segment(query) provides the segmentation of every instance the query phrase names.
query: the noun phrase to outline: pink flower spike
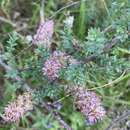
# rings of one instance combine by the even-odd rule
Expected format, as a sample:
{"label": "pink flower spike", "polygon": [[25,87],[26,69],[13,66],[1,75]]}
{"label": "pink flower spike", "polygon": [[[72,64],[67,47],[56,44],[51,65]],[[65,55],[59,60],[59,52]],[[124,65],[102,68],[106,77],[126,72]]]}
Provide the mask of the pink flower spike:
{"label": "pink flower spike", "polygon": [[16,98],[18,99],[13,102],[11,102],[5,107],[4,112],[2,116],[3,120],[6,122],[10,123],[14,122],[18,122],[22,116],[23,116],[27,113],[26,112],[33,109],[33,106],[31,94],[27,92],[26,92],[22,95],[20,95]]}
{"label": "pink flower spike", "polygon": [[47,20],[49,21],[41,22],[40,23],[40,24],[37,30],[35,35],[34,35],[32,43],[35,44],[43,44],[44,42],[45,47],[49,47],[50,46],[50,42],[52,38],[54,31],[54,24],[53,20]]}
{"label": "pink flower spike", "polygon": [[59,73],[60,69],[65,67],[67,66],[66,63],[67,62],[70,64],[68,65],[78,64],[79,62],[71,56],[65,53],[66,52],[54,51],[52,55],[51,55],[49,59],[46,60],[42,69],[43,70],[43,74],[47,76],[49,80],[54,80],[58,78],[59,77]]}
{"label": "pink flower spike", "polygon": [[96,95],[96,93],[91,91],[87,91],[85,87],[81,86],[71,86],[70,90],[68,90],[68,92],[72,92],[71,91],[75,93],[73,95],[75,99],[75,105],[76,107],[84,116],[85,117],[88,124],[92,125],[98,122],[99,121],[103,120],[106,114],[106,112],[103,106],[102,105],[100,98]]}

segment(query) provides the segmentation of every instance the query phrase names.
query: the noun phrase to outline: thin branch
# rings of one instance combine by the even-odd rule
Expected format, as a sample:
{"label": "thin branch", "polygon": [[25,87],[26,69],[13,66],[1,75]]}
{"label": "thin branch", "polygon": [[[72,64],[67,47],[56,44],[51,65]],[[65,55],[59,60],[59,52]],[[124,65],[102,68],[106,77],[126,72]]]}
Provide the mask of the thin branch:
{"label": "thin branch", "polygon": [[[104,46],[103,51],[101,54],[109,52],[113,46],[114,46],[118,43],[120,43],[120,40],[119,39],[115,37],[116,38],[114,38]],[[99,56],[98,55],[92,54],[93,55],[86,57],[88,58],[83,59],[84,64],[85,63],[88,63],[92,61],[97,60],[95,59]]]}
{"label": "thin branch", "polygon": [[44,0],[42,0],[41,3],[40,16],[41,21],[44,22]]}
{"label": "thin branch", "polygon": [[116,37],[114,38],[109,42],[107,43],[103,49],[103,51],[104,53],[109,52],[112,47],[121,42],[119,38]]}
{"label": "thin branch", "polygon": [[[51,19],[54,17],[56,16],[54,15],[56,15],[65,9],[71,7],[80,3],[80,1],[78,1],[70,3],[56,11],[53,15],[48,18]],[[86,1],[87,0],[85,0],[85,1]]]}
{"label": "thin branch", "polygon": [[67,130],[74,130],[63,120],[58,112],[54,111],[53,110],[52,106],[44,102],[43,104],[42,102],[42,107],[43,107],[49,111],[47,112],[52,112],[52,113],[54,117],[61,125],[61,126]]}
{"label": "thin branch", "polygon": [[16,24],[9,20],[5,18],[0,16],[0,21],[7,23],[14,27],[16,27]]}
{"label": "thin branch", "polygon": [[29,128],[17,127],[17,130],[41,130],[37,128]]}
{"label": "thin branch", "polygon": [[104,33],[108,32],[113,29],[113,25],[109,25],[109,26],[105,28],[102,32]]}
{"label": "thin branch", "polygon": [[27,47],[22,50],[16,55],[15,54],[15,58],[18,58],[19,57],[25,52],[33,46],[34,45],[30,43]]}
{"label": "thin branch", "polygon": [[106,130],[112,130],[113,127],[121,122],[130,116],[130,110],[126,112],[119,117],[112,121]]}
{"label": "thin branch", "polygon": [[105,0],[102,0],[103,3],[107,13],[110,19],[111,19],[109,9],[108,8]]}
{"label": "thin branch", "polygon": [[[101,88],[104,88],[107,87],[117,83],[123,80],[123,79],[125,79],[126,77],[130,77],[130,74],[127,74],[126,76],[125,73],[126,73],[126,70],[121,75],[121,76],[114,80],[108,83],[100,86],[98,87],[90,88],[90,89],[87,89],[89,92],[91,90],[101,89]],[[125,76],[124,75],[125,75]]]}
{"label": "thin branch", "polygon": [[[19,82],[23,83],[23,88],[28,91],[31,91],[31,87],[19,76],[17,75],[14,79]],[[6,64],[4,62],[2,58],[2,56],[0,56],[0,64],[6,71],[10,71],[14,69],[13,68]]]}

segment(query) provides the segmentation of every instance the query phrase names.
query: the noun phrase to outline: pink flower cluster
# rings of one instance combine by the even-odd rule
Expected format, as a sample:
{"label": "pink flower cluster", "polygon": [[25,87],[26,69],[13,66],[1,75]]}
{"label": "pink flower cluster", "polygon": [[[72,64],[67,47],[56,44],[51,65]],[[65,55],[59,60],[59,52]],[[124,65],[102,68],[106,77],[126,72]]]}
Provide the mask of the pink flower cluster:
{"label": "pink flower cluster", "polygon": [[46,46],[44,47],[49,47],[50,45],[50,41],[52,38],[52,37],[54,30],[54,22],[51,20],[49,20],[45,22],[41,22],[39,26],[35,35],[34,35],[32,43],[35,44],[41,44],[46,43],[44,45]]}
{"label": "pink flower cluster", "polygon": [[79,87],[75,86],[77,87],[73,87],[71,89],[73,88],[75,90],[73,91],[74,90],[70,90],[74,92],[75,104],[76,108],[86,117],[87,121],[89,124],[93,124],[99,121],[100,120],[102,120],[105,115],[105,110],[102,105],[101,102],[100,98],[96,95],[96,93],[88,91],[83,87]]}
{"label": "pink flower cluster", "polygon": [[66,60],[67,62],[68,60],[69,64],[74,64],[78,63],[77,61],[70,56],[63,52],[57,51],[55,51],[50,58],[45,61],[43,68],[43,74],[47,76],[49,79],[50,80],[54,80],[59,77],[58,73],[59,75],[59,70],[64,67],[65,67]]}
{"label": "pink flower cluster", "polygon": [[44,65],[43,70],[44,75],[48,75],[46,76],[51,80],[56,80],[54,79],[58,78],[58,73],[62,66],[60,62],[57,57],[53,56],[51,58],[47,59]]}
{"label": "pink flower cluster", "polygon": [[3,117],[4,121],[8,122],[9,123],[14,122],[18,122],[23,115],[28,111],[33,109],[33,107],[32,98],[30,93],[24,93],[23,95],[19,95],[16,101],[12,102],[7,105],[7,107],[5,107],[4,113],[2,117]]}

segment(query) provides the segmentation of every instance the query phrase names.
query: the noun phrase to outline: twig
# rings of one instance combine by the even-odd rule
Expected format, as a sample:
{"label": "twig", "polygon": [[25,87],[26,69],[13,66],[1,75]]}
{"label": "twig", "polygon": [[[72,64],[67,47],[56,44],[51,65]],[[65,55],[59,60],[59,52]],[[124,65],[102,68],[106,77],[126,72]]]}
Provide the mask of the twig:
{"label": "twig", "polygon": [[18,58],[19,57],[25,52],[33,46],[34,45],[30,43],[27,47],[22,50],[16,55],[15,54],[15,58]]}
{"label": "twig", "polygon": [[[30,91],[31,91],[31,87],[19,76],[17,75],[14,79],[19,82],[23,83],[23,86],[25,90]],[[6,64],[4,62],[2,58],[2,56],[0,56],[0,64],[6,71],[10,71],[14,69],[12,68]]]}
{"label": "twig", "polygon": [[111,20],[109,9],[108,8],[105,0],[102,0],[104,6],[109,17]]}
{"label": "twig", "polygon": [[126,112],[116,119],[112,121],[106,130],[112,130],[112,128],[116,125],[130,116],[130,110]]}
{"label": "twig", "polygon": [[[121,74],[121,76],[116,79],[104,85],[98,87],[94,87],[94,88],[87,89],[89,92],[90,90],[96,90],[96,89],[100,89],[101,88],[107,87],[116,83],[117,83],[123,80],[124,78],[126,78],[126,77],[130,77],[130,74],[127,75],[124,74],[126,73],[126,70]],[[124,75],[125,75],[125,76]],[[124,77],[123,76],[124,76]]]}
{"label": "twig", "polygon": [[[56,16],[54,15],[56,15],[62,11],[63,10],[72,6],[76,5],[80,3],[80,1],[78,1],[70,3],[56,11],[53,15],[48,18],[51,19],[54,17]],[[87,0],[85,0],[85,1],[86,1]]]}
{"label": "twig", "polygon": [[14,27],[16,27],[16,24],[9,20],[5,18],[0,16],[0,21],[7,23]]}
{"label": "twig", "polygon": [[44,0],[42,0],[41,3],[40,16],[41,22],[44,22]]}
{"label": "twig", "polygon": [[[118,43],[120,43],[120,39],[116,37],[114,38],[110,41],[107,43],[106,44],[103,49],[101,53],[102,54],[109,52],[111,48],[117,44]],[[82,59],[81,63],[88,63],[92,61],[97,60],[95,59],[99,56],[97,55],[93,54],[87,57]],[[74,47],[76,51],[82,51],[83,47],[78,44],[74,43],[76,44],[72,46]]]}
{"label": "twig", "polygon": [[[118,43],[120,43],[120,40],[119,39],[115,37],[116,38],[114,38],[104,46],[103,51],[101,54],[109,52],[111,48],[117,44]],[[93,55],[86,57],[88,58],[83,59],[84,64],[85,63],[90,63],[88,62],[93,61],[99,56],[94,54]]]}
{"label": "twig", "polygon": [[72,128],[63,120],[59,114],[55,112],[54,115],[56,119],[57,120],[58,120],[61,125],[67,130],[72,130]]}
{"label": "twig", "polygon": [[17,130],[41,130],[37,128],[29,128],[17,127]]}
{"label": "twig", "polygon": [[51,105],[48,104],[44,102],[43,104],[42,102],[42,107],[46,108],[48,111],[48,112],[52,112],[52,113],[54,117],[61,125],[63,127],[67,130],[73,130],[61,117],[59,113],[55,111],[53,111],[53,107],[52,109]]}
{"label": "twig", "polygon": [[109,51],[110,51],[111,48],[117,44],[121,42],[119,38],[116,37],[114,38],[109,42],[107,43],[103,49],[104,54],[105,53]]}
{"label": "twig", "polygon": [[105,28],[102,32],[103,33],[109,32],[113,27],[113,25],[109,25],[109,26]]}

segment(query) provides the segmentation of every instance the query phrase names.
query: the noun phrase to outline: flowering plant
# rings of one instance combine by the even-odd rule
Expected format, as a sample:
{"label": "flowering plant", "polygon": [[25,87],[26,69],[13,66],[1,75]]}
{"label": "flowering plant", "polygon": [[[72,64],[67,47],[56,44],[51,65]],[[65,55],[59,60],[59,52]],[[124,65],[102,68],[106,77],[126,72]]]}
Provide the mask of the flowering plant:
{"label": "flowering plant", "polygon": [[[110,130],[120,119],[114,119],[112,112],[116,114],[119,109],[129,108],[129,79],[130,75],[129,72],[130,64],[129,60],[130,56],[129,47],[130,32],[129,25],[130,27],[129,15],[130,3],[127,1],[121,0],[117,2],[104,0],[94,1],[88,0],[72,1],[72,4],[68,4],[54,13],[54,10],[60,6],[58,2],[55,3],[50,0],[45,2],[43,1],[25,2],[25,0],[17,2],[7,0],[3,0],[0,3],[0,25],[2,25],[0,29],[0,68],[2,77],[0,80],[2,90],[0,89],[1,100],[0,113],[0,125],[4,126],[3,130],[10,129],[34,129],[39,130],[43,129],[54,130],[62,129],[71,130]],[[23,10],[28,14],[22,14]],[[21,8],[15,10],[17,6]],[[3,9],[7,6],[7,10]],[[50,18],[49,15],[53,15]],[[10,35],[6,35],[7,32]],[[64,5],[65,0],[62,4]],[[9,9],[9,4],[11,8]]]}

